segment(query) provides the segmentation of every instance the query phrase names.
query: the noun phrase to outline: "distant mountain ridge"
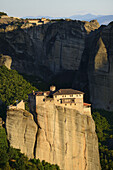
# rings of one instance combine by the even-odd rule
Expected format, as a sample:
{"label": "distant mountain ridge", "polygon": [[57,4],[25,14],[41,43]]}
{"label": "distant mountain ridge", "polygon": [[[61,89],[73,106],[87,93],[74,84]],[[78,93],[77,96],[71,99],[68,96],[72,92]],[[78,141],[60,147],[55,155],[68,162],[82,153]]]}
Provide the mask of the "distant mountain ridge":
{"label": "distant mountain ridge", "polygon": [[86,21],[97,20],[98,21],[100,25],[108,25],[112,20],[113,22],[113,15],[97,15],[88,14],[84,15],[75,15],[68,17],[71,19],[75,19],[83,21],[83,20]]}
{"label": "distant mountain ridge", "polygon": [[73,20],[75,20],[88,21],[95,20],[96,19],[99,23],[101,25],[108,25],[112,20],[113,22],[113,15],[95,15],[88,13],[90,14],[80,15],[73,15],[69,17],[57,17],[43,16],[39,16],[33,17],[35,16],[27,16],[22,18],[24,19],[29,18],[33,19],[37,18],[41,18],[54,19],[59,19],[63,18],[64,19],[69,18]]}
{"label": "distant mountain ridge", "polygon": [[103,16],[96,18],[100,25],[108,25],[112,20],[113,22],[113,15],[105,15],[107,16]]}
{"label": "distant mountain ridge", "polygon": [[89,21],[96,18],[103,16],[101,15],[95,15],[88,13],[90,14],[80,15],[73,15],[68,18],[73,19],[82,20]]}

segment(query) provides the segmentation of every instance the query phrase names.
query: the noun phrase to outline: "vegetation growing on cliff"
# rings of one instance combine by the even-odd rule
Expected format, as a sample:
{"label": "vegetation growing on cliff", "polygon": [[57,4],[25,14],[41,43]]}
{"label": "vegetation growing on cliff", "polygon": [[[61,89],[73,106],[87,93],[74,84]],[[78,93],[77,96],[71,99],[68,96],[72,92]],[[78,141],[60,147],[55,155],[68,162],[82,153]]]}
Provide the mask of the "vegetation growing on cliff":
{"label": "vegetation growing on cliff", "polygon": [[35,160],[37,159],[28,160],[28,159],[25,155],[20,152],[20,150],[12,148],[13,147],[8,147],[7,139],[6,137],[6,133],[4,128],[0,126],[0,170],[14,170],[12,169],[17,170],[60,170],[58,166],[56,165],[50,165],[52,164],[45,162],[43,159],[42,163],[39,159]]}
{"label": "vegetation growing on cliff", "polygon": [[101,110],[97,111],[93,111],[93,114],[92,115],[94,120],[95,120],[97,136],[98,136],[99,144],[100,159],[102,170],[112,170],[113,168],[113,112],[103,111],[104,110]]}
{"label": "vegetation growing on cliff", "polygon": [[0,118],[1,116],[4,120],[5,119],[5,115],[6,107],[11,104],[14,104],[16,100],[21,101],[19,100],[23,100],[27,102],[28,98],[28,94],[32,92],[32,90],[36,90],[34,91],[38,90],[34,87],[28,82],[22,77],[24,76],[19,75],[17,71],[13,70],[10,70],[5,67],[6,66],[1,66],[0,69],[0,100],[3,102],[1,106],[0,104]]}

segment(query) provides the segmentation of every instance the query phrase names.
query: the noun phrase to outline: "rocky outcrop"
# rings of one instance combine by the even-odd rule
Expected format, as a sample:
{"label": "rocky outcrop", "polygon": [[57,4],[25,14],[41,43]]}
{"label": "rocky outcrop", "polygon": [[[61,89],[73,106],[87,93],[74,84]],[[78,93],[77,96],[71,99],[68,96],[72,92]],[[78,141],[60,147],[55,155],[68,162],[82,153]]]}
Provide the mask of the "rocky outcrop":
{"label": "rocky outcrop", "polygon": [[46,103],[46,106],[39,106],[38,109],[38,123],[40,127],[38,134],[36,152],[36,156],[42,160],[44,159],[49,162],[53,163],[57,163],[60,167],[61,169],[70,170],[76,169],[79,170],[85,170],[85,169],[89,170],[96,169],[94,170],[100,169],[99,159],[98,144],[98,140],[95,131],[95,125],[93,119],[89,116],[83,115],[81,114],[77,111],[73,109],[65,108]]}
{"label": "rocky outcrop", "polygon": [[5,65],[9,70],[11,68],[12,58],[9,56],[4,55],[0,55],[0,66]]}
{"label": "rocky outcrop", "polygon": [[102,26],[99,30],[94,33],[90,35],[88,53],[89,57],[88,72],[90,96],[90,100],[95,108],[102,108],[109,111],[113,110],[113,93],[112,95],[113,88],[112,83],[113,85],[113,47],[113,23],[112,23],[107,26]]}
{"label": "rocky outcrop", "polygon": [[33,121],[32,117],[30,113],[25,115],[23,110],[9,110],[7,114],[6,126],[8,137],[10,143],[12,147],[19,148],[23,152],[30,158],[34,157],[51,163],[58,164],[62,170],[75,170],[73,169],[81,170],[100,170],[100,165],[98,147],[98,140],[95,131],[95,125],[93,120],[91,116],[84,115],[73,109],[65,108],[60,106],[56,106],[52,103],[45,102],[46,104],[39,105],[37,109],[38,113],[38,128],[39,126],[38,132],[36,124]]}
{"label": "rocky outcrop", "polygon": [[88,32],[92,30],[96,29],[100,26],[97,24],[93,24],[97,21],[87,22],[87,23],[79,21],[59,21],[51,23],[50,23],[23,29],[18,28],[12,31],[10,30],[4,33],[2,31],[0,38],[0,42],[1,40],[2,44],[0,44],[0,53],[11,55],[13,60],[12,65],[12,67],[20,72],[29,74],[38,75],[47,80],[52,76],[58,73],[66,70],[69,71],[75,71],[79,69],[80,64],[83,54],[85,47],[85,38]]}
{"label": "rocky outcrop", "polygon": [[100,26],[97,20],[91,20],[90,22],[86,21],[85,20],[85,25],[84,26],[87,32],[87,33],[91,33],[89,32],[97,30]]}
{"label": "rocky outcrop", "polygon": [[37,124],[34,122],[33,117],[30,113],[24,110],[8,110],[7,113],[6,125],[7,135],[10,145],[15,148],[20,149],[22,153],[24,153],[30,158],[34,158],[35,146],[36,137],[37,131]]}

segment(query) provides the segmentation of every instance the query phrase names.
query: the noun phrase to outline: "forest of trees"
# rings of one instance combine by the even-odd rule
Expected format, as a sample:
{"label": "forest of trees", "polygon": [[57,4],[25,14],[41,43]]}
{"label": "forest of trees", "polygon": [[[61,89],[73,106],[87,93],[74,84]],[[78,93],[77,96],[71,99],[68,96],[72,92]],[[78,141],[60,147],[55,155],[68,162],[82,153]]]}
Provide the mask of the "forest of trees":
{"label": "forest of trees", "polygon": [[113,170],[113,112],[110,112],[102,110],[93,110],[92,113],[93,118],[95,122],[97,135],[98,136],[99,148],[100,155],[100,159],[102,170]]}
{"label": "forest of trees", "polygon": [[0,69],[0,100],[2,101],[2,105],[0,105],[0,117],[2,117],[5,122],[6,114],[6,109],[8,105],[13,104],[14,104],[17,99],[19,101],[24,100],[26,103],[26,109],[28,110],[27,106],[28,94],[32,92],[34,89],[36,92],[37,88],[34,87],[19,74],[18,73],[18,72],[14,70],[10,70],[5,67],[6,66],[1,66]]}

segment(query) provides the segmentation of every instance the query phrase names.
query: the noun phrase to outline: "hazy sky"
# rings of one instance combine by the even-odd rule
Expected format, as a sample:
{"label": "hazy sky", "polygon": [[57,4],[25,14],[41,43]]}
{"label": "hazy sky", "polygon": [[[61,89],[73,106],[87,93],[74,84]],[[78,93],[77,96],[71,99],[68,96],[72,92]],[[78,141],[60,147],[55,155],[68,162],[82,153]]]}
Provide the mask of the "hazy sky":
{"label": "hazy sky", "polygon": [[72,15],[79,14],[84,14],[88,13],[104,15],[113,15],[113,0],[0,0],[0,11],[6,12],[10,16],[22,17],[25,16],[37,16],[41,15],[57,17],[68,17]]}

